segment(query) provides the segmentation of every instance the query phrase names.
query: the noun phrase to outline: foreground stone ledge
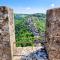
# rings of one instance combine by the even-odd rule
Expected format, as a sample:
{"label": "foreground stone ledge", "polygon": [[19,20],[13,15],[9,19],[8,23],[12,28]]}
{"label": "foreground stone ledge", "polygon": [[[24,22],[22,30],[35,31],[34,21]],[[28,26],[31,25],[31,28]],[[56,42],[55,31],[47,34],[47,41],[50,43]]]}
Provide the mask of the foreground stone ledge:
{"label": "foreground stone ledge", "polygon": [[26,47],[14,47],[14,51],[13,60],[48,60],[45,56],[44,54],[44,57],[46,58],[41,58],[41,55],[44,53],[41,53],[41,49],[44,48],[42,46],[38,47],[33,47],[30,46]]}

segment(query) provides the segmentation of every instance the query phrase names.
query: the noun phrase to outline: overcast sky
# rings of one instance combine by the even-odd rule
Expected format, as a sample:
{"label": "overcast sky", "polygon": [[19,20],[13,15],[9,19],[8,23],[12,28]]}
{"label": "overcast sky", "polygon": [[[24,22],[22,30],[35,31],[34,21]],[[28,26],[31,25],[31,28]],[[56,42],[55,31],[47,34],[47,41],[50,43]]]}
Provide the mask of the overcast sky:
{"label": "overcast sky", "polygon": [[46,13],[46,10],[52,8],[60,7],[60,0],[0,0],[0,6],[7,6],[13,9],[14,11],[14,13],[21,13],[25,14],[38,13]]}

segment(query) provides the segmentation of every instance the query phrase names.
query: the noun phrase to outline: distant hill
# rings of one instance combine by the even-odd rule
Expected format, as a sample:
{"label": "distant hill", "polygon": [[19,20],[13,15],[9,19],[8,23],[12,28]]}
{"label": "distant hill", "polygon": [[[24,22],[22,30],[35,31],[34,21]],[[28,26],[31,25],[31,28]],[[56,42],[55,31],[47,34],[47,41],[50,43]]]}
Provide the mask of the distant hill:
{"label": "distant hill", "polygon": [[46,18],[46,14],[40,13],[36,13],[34,14],[14,14],[14,18],[17,20],[18,20],[25,17],[31,16],[38,17],[40,19],[45,19]]}

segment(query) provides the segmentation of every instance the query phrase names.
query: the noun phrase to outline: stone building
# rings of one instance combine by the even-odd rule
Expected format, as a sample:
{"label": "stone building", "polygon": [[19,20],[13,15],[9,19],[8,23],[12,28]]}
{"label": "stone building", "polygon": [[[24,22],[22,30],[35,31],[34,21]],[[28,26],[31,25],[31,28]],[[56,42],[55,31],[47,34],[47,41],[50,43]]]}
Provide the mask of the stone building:
{"label": "stone building", "polygon": [[48,10],[47,9],[47,13],[46,26],[46,38],[47,44],[46,45],[48,53],[49,59],[50,60],[60,60],[60,8],[56,8]]}
{"label": "stone building", "polygon": [[4,6],[0,6],[0,60],[13,60],[12,55],[13,57],[13,42],[15,42],[15,32],[14,25],[13,14],[13,10],[9,8]]}

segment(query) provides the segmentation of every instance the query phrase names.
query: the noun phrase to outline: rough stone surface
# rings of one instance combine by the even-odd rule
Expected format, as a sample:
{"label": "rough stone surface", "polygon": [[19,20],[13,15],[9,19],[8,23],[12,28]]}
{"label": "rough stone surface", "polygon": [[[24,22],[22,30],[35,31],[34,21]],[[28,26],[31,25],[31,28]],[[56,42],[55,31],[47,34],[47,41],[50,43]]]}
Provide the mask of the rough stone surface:
{"label": "rough stone surface", "polygon": [[[12,9],[8,8],[4,6],[0,6],[0,60],[14,60],[12,58],[13,52],[12,47],[13,49],[12,45],[13,47],[12,43],[13,45],[13,41],[15,41],[14,27],[13,16],[13,14]],[[13,37],[13,38],[12,39],[12,37]]]}
{"label": "rough stone surface", "polygon": [[46,45],[48,53],[49,59],[50,60],[60,60],[60,8],[53,8],[55,9],[51,9],[47,11],[47,14],[46,25],[47,23],[46,28],[46,38],[47,44]]}
{"label": "rough stone surface", "polygon": [[14,53],[13,57],[14,59],[12,60],[48,60],[48,56],[45,49],[43,49],[45,48],[41,46],[39,47],[28,47],[30,46],[26,47],[18,47],[14,46]]}

